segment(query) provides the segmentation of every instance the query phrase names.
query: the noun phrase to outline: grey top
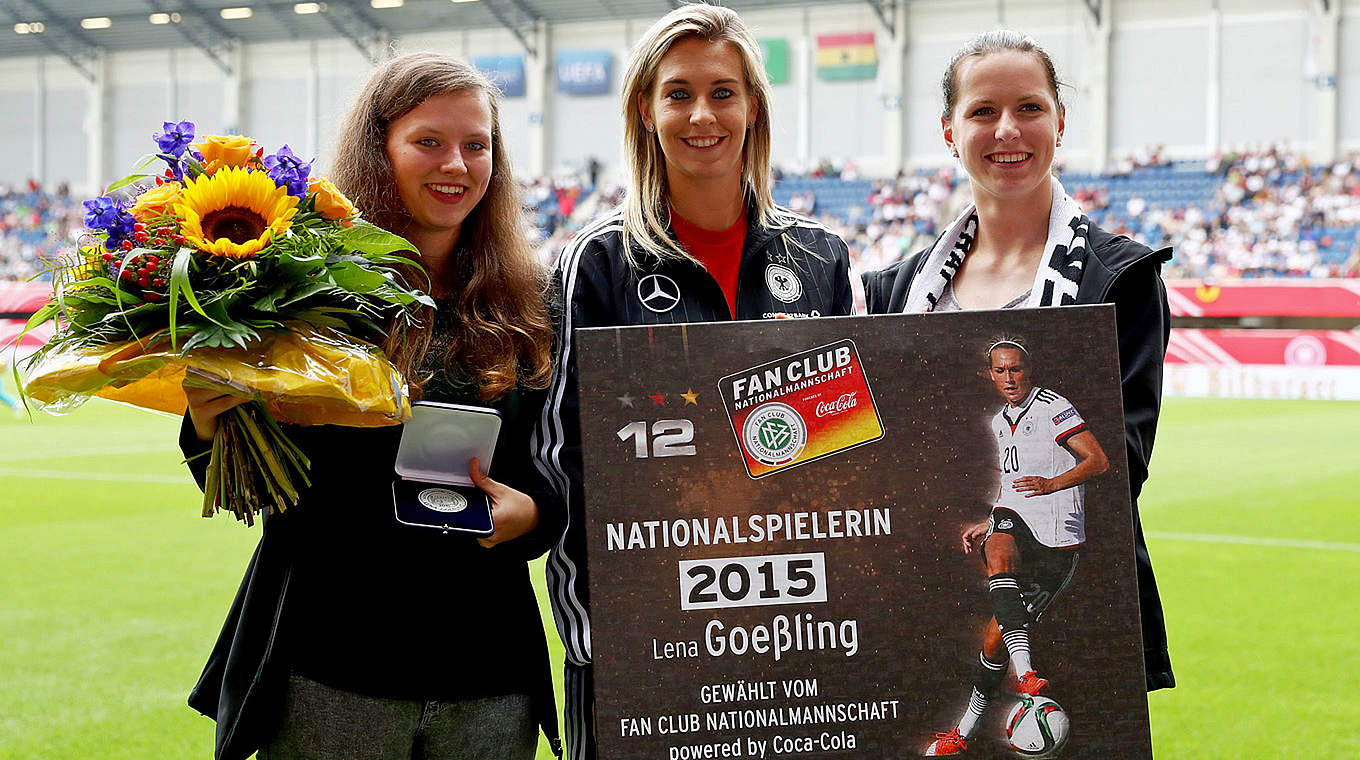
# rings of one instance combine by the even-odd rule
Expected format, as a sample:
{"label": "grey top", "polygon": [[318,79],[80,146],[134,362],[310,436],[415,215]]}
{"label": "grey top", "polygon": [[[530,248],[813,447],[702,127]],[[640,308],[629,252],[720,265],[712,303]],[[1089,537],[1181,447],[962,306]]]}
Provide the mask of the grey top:
{"label": "grey top", "polygon": [[[932,311],[935,312],[966,311],[957,300],[954,291],[952,280],[941,294]],[[999,308],[1003,309],[1011,309],[1021,307],[1029,297],[1033,289],[1026,291]]]}

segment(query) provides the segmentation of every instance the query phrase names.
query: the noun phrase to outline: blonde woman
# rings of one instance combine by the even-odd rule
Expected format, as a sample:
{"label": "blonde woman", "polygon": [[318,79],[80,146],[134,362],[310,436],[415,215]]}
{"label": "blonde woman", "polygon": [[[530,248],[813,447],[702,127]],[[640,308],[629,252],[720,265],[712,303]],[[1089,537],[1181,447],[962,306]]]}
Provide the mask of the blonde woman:
{"label": "blonde woman", "polygon": [[[242,760],[256,750],[266,760],[532,759],[540,726],[555,743],[556,719],[544,630],[528,574],[527,560],[544,552],[562,531],[560,500],[529,461],[529,438],[550,372],[551,323],[544,300],[545,281],[525,237],[515,183],[501,135],[496,87],[464,61],[433,53],[414,53],[389,60],[374,71],[341,126],[332,178],[373,222],[412,241],[436,302],[417,334],[390,338],[384,348],[405,373],[415,397],[496,408],[504,419],[490,475],[472,463],[471,478],[491,499],[495,533],[484,539],[401,524],[394,518],[392,483],[401,428],[297,427],[289,433],[310,457],[312,484],[293,509],[267,517],[260,543],[190,704],[218,722],[216,758]],[[241,399],[192,394],[180,445],[190,456],[208,447],[219,413]]]}
{"label": "blonde woman", "polygon": [[547,567],[551,600],[566,653],[565,735],[568,759],[594,758],[590,627],[576,383],[572,330],[584,327],[846,315],[853,311],[847,247],[833,232],[772,202],[770,165],[770,93],[756,41],[733,10],[695,3],[670,12],[644,33],[630,57],[623,89],[624,150],[631,176],[624,206],[586,226],[560,257],[555,279],[562,301],[554,379],[535,442],[539,463],[568,501],[568,526],[560,543],[552,550]]}

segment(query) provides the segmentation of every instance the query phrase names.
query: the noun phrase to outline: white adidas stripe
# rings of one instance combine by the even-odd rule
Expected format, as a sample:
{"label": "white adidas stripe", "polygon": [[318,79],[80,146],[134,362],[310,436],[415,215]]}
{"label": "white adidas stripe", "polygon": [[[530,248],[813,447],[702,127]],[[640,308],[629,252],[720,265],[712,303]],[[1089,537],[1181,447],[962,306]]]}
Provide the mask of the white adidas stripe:
{"label": "white adidas stripe", "polygon": [[554,366],[556,370],[540,420],[533,437],[532,444],[536,452],[535,463],[541,473],[551,481],[562,495],[567,508],[567,521],[562,537],[549,554],[547,568],[557,626],[570,663],[585,664],[590,662],[590,628],[587,612],[573,592],[578,573],[576,565],[567,555],[565,546],[571,517],[571,485],[561,461],[561,452],[565,439],[560,412],[566,384],[566,368],[571,360],[572,305],[580,257],[587,244],[601,234],[622,229],[622,210],[617,210],[582,229],[558,260],[558,268],[563,279],[563,327]]}

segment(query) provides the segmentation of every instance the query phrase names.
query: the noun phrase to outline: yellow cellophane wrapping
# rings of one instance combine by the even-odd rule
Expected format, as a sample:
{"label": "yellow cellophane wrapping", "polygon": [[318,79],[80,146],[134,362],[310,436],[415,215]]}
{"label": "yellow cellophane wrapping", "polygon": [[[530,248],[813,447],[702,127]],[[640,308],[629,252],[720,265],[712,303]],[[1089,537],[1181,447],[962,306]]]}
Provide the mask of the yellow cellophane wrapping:
{"label": "yellow cellophane wrapping", "polygon": [[147,346],[132,340],[98,347],[55,351],[42,359],[29,375],[25,390],[31,399],[54,410],[72,407],[93,396],[180,415],[187,407],[183,386],[187,376],[189,385],[245,396],[259,396],[277,421],[306,425],[333,424],[357,427],[376,427],[398,424],[410,419],[410,405],[403,377],[375,346],[331,330],[291,324],[289,330],[265,334],[247,348],[197,348],[185,354],[172,348],[168,340]]}

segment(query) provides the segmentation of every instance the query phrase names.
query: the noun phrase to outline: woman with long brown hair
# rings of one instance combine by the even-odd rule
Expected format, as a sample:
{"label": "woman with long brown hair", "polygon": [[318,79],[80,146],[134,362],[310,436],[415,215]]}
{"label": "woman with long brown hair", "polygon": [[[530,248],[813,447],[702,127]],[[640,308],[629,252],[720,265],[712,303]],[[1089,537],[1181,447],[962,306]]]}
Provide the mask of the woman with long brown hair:
{"label": "woman with long brown hair", "polygon": [[[494,408],[503,418],[490,478],[476,463],[460,463],[491,502],[494,532],[483,538],[402,524],[394,516],[394,466],[402,428],[293,427],[289,433],[310,457],[312,486],[289,512],[267,516],[261,540],[209,663],[189,703],[218,722],[217,757],[235,760],[256,751],[269,760],[339,758],[533,758],[539,726],[556,743],[556,722],[543,628],[525,562],[546,550],[562,529],[561,505],[528,459],[529,435],[549,379],[552,327],[544,301],[544,280],[525,236],[517,189],[500,131],[498,90],[471,66],[449,56],[417,52],[389,60],[373,72],[340,128],[332,178],[372,222],[413,242],[421,265],[437,307],[425,310],[419,329],[389,335],[383,347],[408,379],[413,397]],[[242,399],[192,392],[181,443],[188,455],[204,450],[215,429],[216,416]]]}

